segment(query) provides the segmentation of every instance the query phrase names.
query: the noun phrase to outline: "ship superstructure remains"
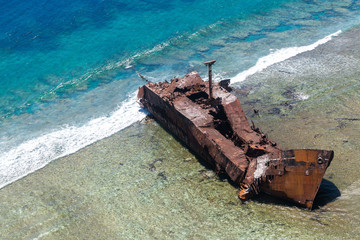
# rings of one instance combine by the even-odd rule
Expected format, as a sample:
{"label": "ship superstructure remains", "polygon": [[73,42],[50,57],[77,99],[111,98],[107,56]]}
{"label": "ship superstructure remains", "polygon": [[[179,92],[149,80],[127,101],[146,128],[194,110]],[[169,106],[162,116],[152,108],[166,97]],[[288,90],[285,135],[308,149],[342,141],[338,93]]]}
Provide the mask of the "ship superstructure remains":
{"label": "ship superstructure remains", "polygon": [[[199,74],[195,71],[188,74],[183,78],[174,78],[170,82],[148,83],[139,89],[138,97],[140,102],[154,117],[159,123],[173,134],[201,158],[213,166],[215,171],[226,173],[234,183],[240,186],[239,198],[246,199],[262,191],[274,196],[293,201],[299,205],[312,208],[313,202],[325,172],[333,157],[333,151],[304,149],[298,150],[283,150],[252,124],[250,125],[237,98],[229,92],[229,79],[218,83],[212,83],[210,74],[209,81],[203,81]],[[211,71],[211,65],[216,61],[205,62]]]}

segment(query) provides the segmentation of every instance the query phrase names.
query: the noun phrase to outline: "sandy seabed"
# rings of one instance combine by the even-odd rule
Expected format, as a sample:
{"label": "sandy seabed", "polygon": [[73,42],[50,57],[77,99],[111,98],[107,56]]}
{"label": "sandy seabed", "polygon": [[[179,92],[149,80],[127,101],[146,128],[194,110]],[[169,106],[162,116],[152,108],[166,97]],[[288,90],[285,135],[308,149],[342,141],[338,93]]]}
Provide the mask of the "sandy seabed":
{"label": "sandy seabed", "polygon": [[234,86],[234,92],[239,98],[248,117],[264,132],[284,149],[312,148],[334,150],[335,157],[325,176],[326,180],[320,192],[319,208],[312,211],[298,208],[265,196],[243,203],[237,197],[237,189],[225,180],[218,177],[154,121],[136,123],[112,136],[97,142],[71,155],[54,161],[42,169],[0,190],[0,239],[291,239],[360,239],[360,177],[358,173],[360,168],[360,44],[360,27],[346,32],[314,50],[274,65]]}

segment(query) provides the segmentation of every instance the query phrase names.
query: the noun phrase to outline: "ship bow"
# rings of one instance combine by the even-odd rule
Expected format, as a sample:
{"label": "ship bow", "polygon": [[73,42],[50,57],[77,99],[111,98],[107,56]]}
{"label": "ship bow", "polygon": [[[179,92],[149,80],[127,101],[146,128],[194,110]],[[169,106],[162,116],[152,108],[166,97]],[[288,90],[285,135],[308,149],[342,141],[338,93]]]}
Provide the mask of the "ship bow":
{"label": "ship bow", "polygon": [[280,159],[273,159],[268,162],[266,177],[265,182],[262,187],[262,191],[274,196],[290,200],[300,205],[311,209],[313,205],[313,202],[318,191],[322,180],[325,173],[332,160],[334,155],[334,151],[318,150],[308,150],[294,150],[282,151]]}

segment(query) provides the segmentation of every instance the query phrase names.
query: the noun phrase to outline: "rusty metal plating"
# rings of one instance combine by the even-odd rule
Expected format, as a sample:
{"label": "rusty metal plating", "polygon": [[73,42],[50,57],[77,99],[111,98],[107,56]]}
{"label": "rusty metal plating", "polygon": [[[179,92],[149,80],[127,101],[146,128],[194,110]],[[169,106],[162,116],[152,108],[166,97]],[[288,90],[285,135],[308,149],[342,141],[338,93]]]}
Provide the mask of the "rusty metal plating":
{"label": "rusty metal plating", "polygon": [[196,71],[187,74],[184,78],[174,78],[170,82],[148,83],[139,89],[138,97],[140,102],[155,118],[162,126],[166,128],[177,137],[199,156],[213,166],[216,172],[226,173],[232,181],[239,185],[240,191],[238,196],[242,199],[247,199],[260,192],[264,192],[274,196],[293,201],[297,204],[311,209],[317,192],[325,172],[333,157],[333,151],[319,150],[283,150],[252,124],[250,125],[237,98],[228,91],[229,79],[218,83],[211,83],[211,66],[215,61],[205,63],[209,68],[209,81],[204,82]]}

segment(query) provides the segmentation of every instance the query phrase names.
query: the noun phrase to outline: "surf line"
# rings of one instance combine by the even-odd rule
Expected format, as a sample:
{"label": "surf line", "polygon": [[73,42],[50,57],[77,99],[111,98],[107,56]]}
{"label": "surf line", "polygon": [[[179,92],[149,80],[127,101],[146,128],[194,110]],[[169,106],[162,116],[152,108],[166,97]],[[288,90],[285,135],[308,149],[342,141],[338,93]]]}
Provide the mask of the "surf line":
{"label": "surf line", "polygon": [[310,45],[297,47],[282,48],[266,56],[259,58],[256,64],[252,67],[238,74],[230,80],[232,84],[244,81],[248,77],[256,73],[261,71],[270,66],[277,63],[284,61],[301,53],[313,50],[317,47],[329,41],[334,37],[339,35],[343,32],[340,30],[323,38]]}
{"label": "surf line", "polygon": [[128,99],[122,102],[118,108],[108,116],[99,117],[91,120],[82,126],[78,127],[72,126],[66,126],[54,131],[27,141],[11,149],[7,152],[1,154],[0,161],[0,189],[13,182],[20,179],[37,170],[42,168],[55,159],[69,155],[97,141],[110,136],[119,131],[144,118],[147,114],[140,107],[136,100],[137,91],[130,94]]}

